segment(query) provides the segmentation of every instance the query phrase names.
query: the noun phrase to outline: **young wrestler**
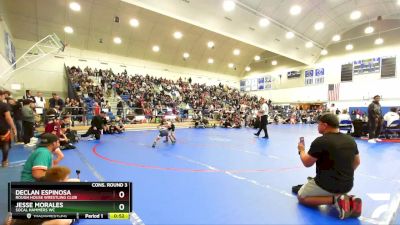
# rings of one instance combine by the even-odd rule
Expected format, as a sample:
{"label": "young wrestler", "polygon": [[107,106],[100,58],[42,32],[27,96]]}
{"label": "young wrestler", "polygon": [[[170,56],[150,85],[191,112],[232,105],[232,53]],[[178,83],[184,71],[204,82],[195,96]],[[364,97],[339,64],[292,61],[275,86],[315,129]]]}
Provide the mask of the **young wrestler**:
{"label": "young wrestler", "polygon": [[173,122],[174,121],[172,121],[168,122],[168,124],[169,128],[168,126],[169,135],[166,138],[164,142],[168,142],[169,137],[170,138],[172,143],[175,143],[176,142],[175,131],[175,126]]}
{"label": "young wrestler", "polygon": [[157,142],[163,137],[168,137],[169,135],[168,129],[169,127],[168,123],[166,121],[162,121],[162,124],[158,126],[159,132],[158,136],[156,138],[153,143],[152,147],[155,148]]}

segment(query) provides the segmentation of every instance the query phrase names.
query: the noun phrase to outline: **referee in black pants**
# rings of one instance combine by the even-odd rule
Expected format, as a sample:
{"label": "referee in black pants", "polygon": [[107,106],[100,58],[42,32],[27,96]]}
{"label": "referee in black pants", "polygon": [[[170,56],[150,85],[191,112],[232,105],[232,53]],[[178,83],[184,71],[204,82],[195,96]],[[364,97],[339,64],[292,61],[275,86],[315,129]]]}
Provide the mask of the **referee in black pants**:
{"label": "referee in black pants", "polygon": [[267,128],[268,120],[268,116],[269,108],[265,100],[261,98],[260,103],[262,103],[261,107],[258,113],[259,113],[260,117],[261,115],[260,127],[257,133],[253,134],[257,136],[257,138],[260,134],[262,129],[263,130],[264,130],[265,135],[266,136],[262,137],[268,139],[269,138]]}

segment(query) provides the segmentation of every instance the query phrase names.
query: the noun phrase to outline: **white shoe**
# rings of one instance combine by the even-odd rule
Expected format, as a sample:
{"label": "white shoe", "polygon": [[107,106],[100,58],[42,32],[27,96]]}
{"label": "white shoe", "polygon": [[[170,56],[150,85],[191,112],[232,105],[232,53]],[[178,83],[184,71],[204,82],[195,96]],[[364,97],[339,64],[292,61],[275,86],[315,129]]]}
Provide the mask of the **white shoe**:
{"label": "white shoe", "polygon": [[375,143],[377,142],[373,139],[369,139],[368,142],[369,143]]}
{"label": "white shoe", "polygon": [[383,139],[375,138],[375,141],[381,142],[382,140]]}
{"label": "white shoe", "polygon": [[86,140],[91,141],[96,139],[92,137],[90,137]]}

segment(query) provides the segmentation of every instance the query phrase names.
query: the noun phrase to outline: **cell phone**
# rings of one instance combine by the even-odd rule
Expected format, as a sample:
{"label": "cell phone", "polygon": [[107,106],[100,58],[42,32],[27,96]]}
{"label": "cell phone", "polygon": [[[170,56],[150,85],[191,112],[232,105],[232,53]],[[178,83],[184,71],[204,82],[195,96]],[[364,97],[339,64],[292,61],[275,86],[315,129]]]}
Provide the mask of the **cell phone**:
{"label": "cell phone", "polygon": [[304,145],[305,144],[304,139],[304,137],[300,137],[300,142]]}

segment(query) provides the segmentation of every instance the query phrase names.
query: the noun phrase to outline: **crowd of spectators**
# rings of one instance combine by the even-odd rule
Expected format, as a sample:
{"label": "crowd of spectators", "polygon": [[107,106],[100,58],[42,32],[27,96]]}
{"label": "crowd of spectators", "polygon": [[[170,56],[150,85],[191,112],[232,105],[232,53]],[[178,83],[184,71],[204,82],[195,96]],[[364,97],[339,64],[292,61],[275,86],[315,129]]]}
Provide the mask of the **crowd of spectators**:
{"label": "crowd of spectators", "polygon": [[[86,99],[90,98],[92,102],[89,106],[95,109],[93,114],[97,114],[96,108],[99,107],[103,110],[109,111],[110,107],[106,99],[108,97],[114,96],[121,100],[117,104],[117,115],[129,115],[129,111],[145,115],[149,122],[161,115],[173,115],[187,117],[190,111],[194,111],[194,114],[201,113],[203,117],[221,113],[221,115],[228,114],[232,117],[234,113],[241,114],[241,120],[246,113],[250,113],[252,109],[259,107],[259,98],[255,96],[251,96],[245,93],[240,93],[239,90],[222,84],[209,86],[205,84],[192,83],[190,77],[188,80],[180,78],[176,81],[147,75],[143,76],[136,74],[132,76],[128,75],[126,70],[121,73],[115,73],[111,70],[100,70],[88,68],[82,69],[75,67],[68,67],[67,70],[70,78],[77,93],[82,99]],[[94,82],[90,77],[100,80],[100,85],[94,85]],[[125,104],[122,100],[121,99],[125,99]]]}

